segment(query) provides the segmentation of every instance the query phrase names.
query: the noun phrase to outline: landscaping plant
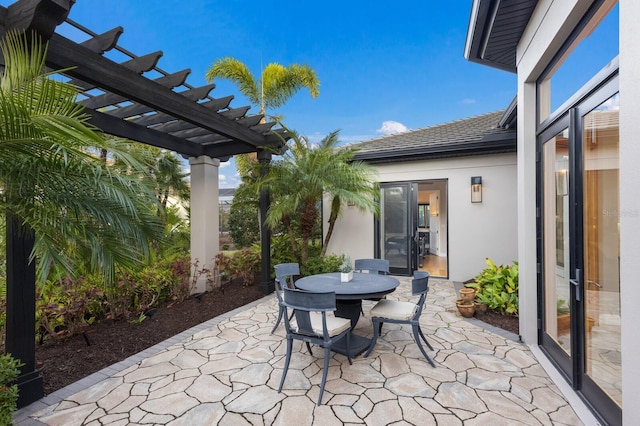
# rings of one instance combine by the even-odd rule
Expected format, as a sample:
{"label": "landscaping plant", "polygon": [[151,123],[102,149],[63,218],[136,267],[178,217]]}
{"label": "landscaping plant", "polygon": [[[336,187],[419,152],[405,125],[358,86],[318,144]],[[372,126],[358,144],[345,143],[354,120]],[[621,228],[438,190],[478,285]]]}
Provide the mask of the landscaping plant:
{"label": "landscaping plant", "polygon": [[19,374],[19,368],[23,365],[20,361],[15,359],[9,354],[0,355],[0,425],[8,425],[12,424],[12,416],[16,409],[16,404],[18,396],[18,390],[17,385],[12,384]]}
{"label": "landscaping plant", "polygon": [[487,305],[489,309],[500,312],[504,314],[517,315],[519,303],[518,296],[518,263],[514,261],[513,265],[496,265],[491,259],[486,258],[487,267],[478,274],[475,278],[475,282],[465,284],[465,286],[476,289],[476,300]]}

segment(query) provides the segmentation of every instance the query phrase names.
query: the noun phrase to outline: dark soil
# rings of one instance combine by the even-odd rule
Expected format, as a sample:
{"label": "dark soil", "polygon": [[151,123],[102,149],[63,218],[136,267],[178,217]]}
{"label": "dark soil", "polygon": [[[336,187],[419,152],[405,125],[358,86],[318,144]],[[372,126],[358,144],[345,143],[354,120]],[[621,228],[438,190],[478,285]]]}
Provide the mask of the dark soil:
{"label": "dark soil", "polygon": [[257,282],[248,287],[243,287],[239,279],[224,286],[223,290],[216,290],[205,293],[199,298],[192,297],[180,303],[166,304],[157,307],[154,314],[140,323],[132,323],[126,320],[106,320],[93,324],[86,329],[86,335],[90,343],[89,347],[82,334],[62,340],[47,339],[44,344],[36,346],[36,361],[43,375],[45,395],[59,389],[167,339],[185,330],[264,296],[258,288]]}
{"label": "dark soil", "polygon": [[505,315],[501,313],[489,310],[487,310],[485,314],[480,315],[476,315],[475,318],[493,326],[509,331],[519,336],[519,319],[517,316],[509,315]]}
{"label": "dark soil", "polygon": [[[36,346],[36,361],[43,375],[45,394],[49,394],[108,366],[123,360],[147,348],[165,340],[185,330],[264,296],[258,288],[257,282],[248,287],[243,287],[240,281],[236,280],[220,290],[205,293],[199,298],[192,297],[180,303],[164,304],[158,307],[153,315],[140,323],[133,323],[126,320],[111,321],[107,320],[93,324],[85,330],[89,345],[81,334],[62,340],[49,339],[42,345]],[[518,334],[518,318],[489,311],[477,319]]]}

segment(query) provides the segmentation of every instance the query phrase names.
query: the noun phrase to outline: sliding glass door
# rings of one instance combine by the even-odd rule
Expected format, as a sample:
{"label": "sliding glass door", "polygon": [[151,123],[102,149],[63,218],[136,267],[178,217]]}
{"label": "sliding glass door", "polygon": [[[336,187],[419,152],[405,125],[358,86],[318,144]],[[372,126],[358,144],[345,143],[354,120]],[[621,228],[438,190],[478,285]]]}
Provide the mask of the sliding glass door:
{"label": "sliding glass door", "polygon": [[540,254],[542,266],[540,280],[543,300],[541,339],[542,346],[577,391],[604,416],[606,421],[617,425],[621,420],[621,388],[619,242],[619,140],[617,79],[613,79],[567,112],[540,135],[541,166],[539,175],[541,215],[540,221],[541,239]]}

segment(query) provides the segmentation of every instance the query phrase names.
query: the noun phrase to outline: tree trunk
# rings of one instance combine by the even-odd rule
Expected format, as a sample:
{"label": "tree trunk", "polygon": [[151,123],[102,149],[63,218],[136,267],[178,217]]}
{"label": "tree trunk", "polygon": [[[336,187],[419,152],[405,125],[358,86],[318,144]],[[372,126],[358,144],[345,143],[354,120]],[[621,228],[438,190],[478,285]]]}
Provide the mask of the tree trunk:
{"label": "tree trunk", "polygon": [[339,215],[340,209],[340,204],[341,202],[338,196],[335,196],[332,201],[331,212],[329,220],[328,219],[329,227],[323,245],[321,253],[321,256],[325,256],[327,250],[328,244],[332,235],[335,223]]}
{"label": "tree trunk", "polygon": [[283,216],[282,221],[285,228],[289,237],[293,255],[298,259],[301,259],[300,254],[297,245],[295,234],[291,225],[291,221],[289,216]]}

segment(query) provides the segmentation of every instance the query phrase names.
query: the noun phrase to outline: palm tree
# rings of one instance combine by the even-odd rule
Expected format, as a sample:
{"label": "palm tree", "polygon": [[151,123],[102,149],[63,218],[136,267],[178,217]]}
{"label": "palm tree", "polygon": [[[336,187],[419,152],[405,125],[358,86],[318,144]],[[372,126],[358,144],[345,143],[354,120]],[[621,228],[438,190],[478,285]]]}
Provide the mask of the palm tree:
{"label": "palm tree", "polygon": [[[293,251],[303,264],[308,258],[308,250],[314,228],[318,218],[320,203],[325,195],[331,199],[331,214],[329,220],[329,228],[322,250],[322,255],[326,254],[326,250],[331,237],[335,222],[340,215],[342,203],[350,203],[362,211],[370,211],[377,214],[378,206],[376,199],[379,190],[374,182],[374,170],[369,165],[352,160],[357,150],[349,147],[339,147],[338,130],[323,138],[316,147],[304,137],[289,130],[292,137],[292,144],[281,160],[272,163],[269,172],[257,182],[258,189],[267,188],[275,195],[267,216],[266,223],[272,228],[281,223],[285,226],[290,237]],[[291,224],[291,217],[299,216],[301,246],[298,250]]]}
{"label": "palm tree", "polygon": [[[241,93],[245,96],[253,106],[258,106],[260,114],[266,115],[267,111],[280,108],[302,88],[307,88],[312,98],[316,98],[319,94],[319,81],[315,71],[307,65],[293,64],[287,67],[276,63],[270,63],[262,70],[259,80],[255,77],[244,63],[232,57],[225,57],[215,61],[206,73],[206,78],[210,83],[216,78],[221,78],[229,80],[236,84]],[[251,168],[251,164],[248,155],[236,156],[236,162],[240,176],[249,176]],[[263,116],[262,123],[267,122]]]}
{"label": "palm tree", "polygon": [[[54,268],[60,273],[72,273],[75,260],[85,258],[92,270],[100,270],[107,282],[113,282],[116,265],[133,266],[149,255],[149,241],[162,237],[162,226],[156,215],[158,204],[145,173],[145,166],[128,153],[116,139],[105,138],[91,127],[77,102],[77,88],[54,77],[55,72],[45,72],[46,49],[38,37],[8,33],[0,44],[6,65],[0,76],[0,210],[17,219],[23,228],[34,233],[35,241],[31,259],[37,259],[38,279],[43,281]],[[116,156],[127,166],[128,174],[107,165],[98,156],[103,149]]]}

